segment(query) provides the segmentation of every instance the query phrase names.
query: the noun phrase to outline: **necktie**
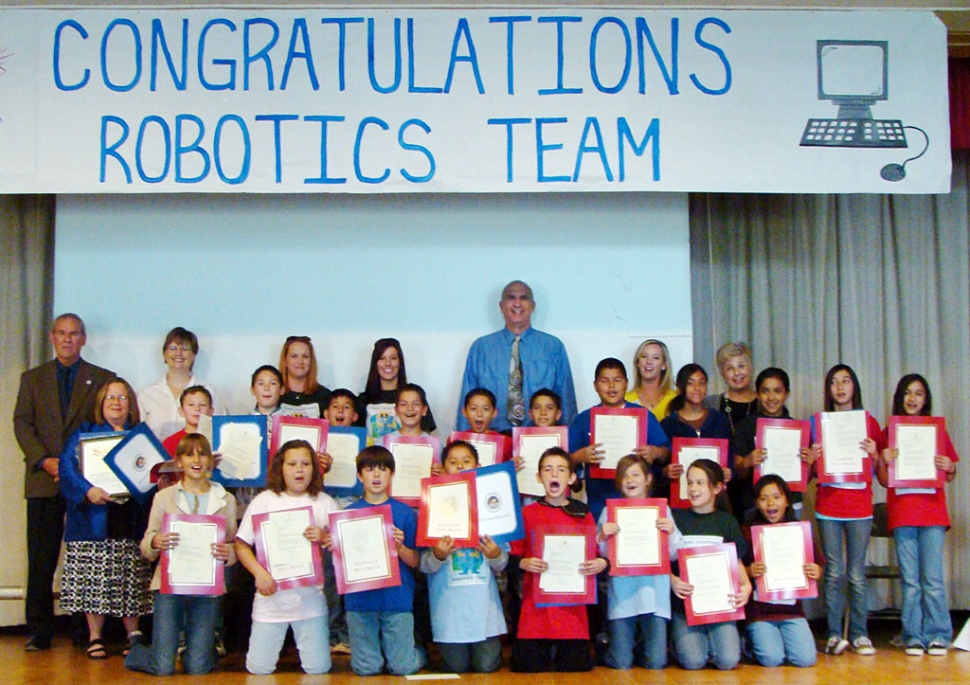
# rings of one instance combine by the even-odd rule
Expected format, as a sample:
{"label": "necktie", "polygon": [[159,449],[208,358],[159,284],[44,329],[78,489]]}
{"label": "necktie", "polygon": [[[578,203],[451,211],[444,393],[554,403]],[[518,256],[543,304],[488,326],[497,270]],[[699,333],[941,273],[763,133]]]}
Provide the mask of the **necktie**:
{"label": "necktie", "polygon": [[73,367],[66,367],[62,366],[58,369],[59,395],[62,413],[62,418],[66,419],[73,389],[74,380]]}
{"label": "necktie", "polygon": [[516,335],[511,346],[507,408],[509,422],[514,426],[521,426],[525,417],[525,404],[523,394],[523,375],[519,350],[520,336]]}

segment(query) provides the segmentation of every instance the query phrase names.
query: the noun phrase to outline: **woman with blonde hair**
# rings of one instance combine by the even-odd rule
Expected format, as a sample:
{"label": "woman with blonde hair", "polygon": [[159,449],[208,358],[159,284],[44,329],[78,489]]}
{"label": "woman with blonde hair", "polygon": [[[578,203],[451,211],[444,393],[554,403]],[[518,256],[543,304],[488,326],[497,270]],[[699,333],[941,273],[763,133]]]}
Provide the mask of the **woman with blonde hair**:
{"label": "woman with blonde hair", "polygon": [[757,395],[753,382],[754,378],[751,348],[745,342],[731,342],[720,347],[716,353],[715,362],[728,389],[723,393],[706,397],[705,404],[708,408],[718,410],[726,415],[730,423],[732,436],[740,423],[747,415],[752,414],[757,410]]}
{"label": "woman with blonde hair", "polygon": [[670,355],[666,344],[656,339],[647,339],[640,344],[633,358],[634,380],[633,386],[625,395],[625,401],[639,404],[652,412],[659,422],[667,416],[669,403],[678,395],[673,385],[673,375]]}

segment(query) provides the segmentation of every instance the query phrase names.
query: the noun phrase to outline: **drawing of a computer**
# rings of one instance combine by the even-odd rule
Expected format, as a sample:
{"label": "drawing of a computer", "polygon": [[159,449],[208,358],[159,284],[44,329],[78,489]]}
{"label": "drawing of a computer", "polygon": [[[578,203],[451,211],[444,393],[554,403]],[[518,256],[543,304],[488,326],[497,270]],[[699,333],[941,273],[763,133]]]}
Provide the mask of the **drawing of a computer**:
{"label": "drawing of a computer", "polygon": [[888,100],[889,84],[889,58],[888,41],[827,39],[817,41],[818,99],[829,100],[838,107],[837,118],[812,118],[808,121],[799,146],[818,147],[889,148],[906,148],[907,144],[901,120],[890,119],[878,120],[872,118],[871,107],[882,101]]}

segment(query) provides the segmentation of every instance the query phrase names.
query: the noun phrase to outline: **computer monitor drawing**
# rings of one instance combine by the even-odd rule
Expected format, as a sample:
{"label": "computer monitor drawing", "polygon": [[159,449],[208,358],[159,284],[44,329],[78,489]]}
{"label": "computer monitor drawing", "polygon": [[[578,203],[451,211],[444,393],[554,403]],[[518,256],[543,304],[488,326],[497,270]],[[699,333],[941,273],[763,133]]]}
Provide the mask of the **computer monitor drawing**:
{"label": "computer monitor drawing", "polygon": [[872,119],[870,106],[888,98],[888,42],[867,40],[832,40],[817,40],[818,96],[820,100],[830,100],[839,107],[838,118],[859,120]]}

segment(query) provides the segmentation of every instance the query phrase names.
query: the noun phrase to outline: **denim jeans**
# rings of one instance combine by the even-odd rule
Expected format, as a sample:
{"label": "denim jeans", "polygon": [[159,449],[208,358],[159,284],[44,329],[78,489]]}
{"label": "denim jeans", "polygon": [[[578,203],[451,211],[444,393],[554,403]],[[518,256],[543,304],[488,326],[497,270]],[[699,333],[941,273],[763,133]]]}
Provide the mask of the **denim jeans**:
{"label": "denim jeans", "polygon": [[608,625],[610,643],[606,658],[606,665],[611,668],[624,670],[632,668],[635,663],[648,669],[663,669],[667,664],[667,620],[655,614],[644,614],[638,616],[609,620]]}
{"label": "denim jeans", "polygon": [[351,667],[355,674],[363,676],[381,674],[386,664],[387,671],[393,675],[411,675],[421,669],[427,660],[422,650],[415,647],[414,634],[414,620],[411,612],[346,612],[350,638],[351,654]]}
{"label": "denim jeans", "polygon": [[182,656],[183,670],[188,675],[204,675],[214,668],[216,661],[214,638],[220,613],[221,597],[217,596],[163,594],[156,592],[154,600],[153,631],[153,642],[151,647],[136,644],[125,659],[125,665],[128,669],[160,676],[172,675],[175,671],[180,635],[184,627],[186,649]]}
{"label": "denim jeans", "polygon": [[823,551],[827,561],[825,568],[825,604],[827,619],[827,637],[841,636],[843,632],[842,622],[847,599],[850,603],[849,626],[849,640],[853,642],[860,637],[867,636],[867,587],[865,575],[865,559],[872,527],[872,519],[834,520],[818,518],[818,523]]}
{"label": "denim jeans", "polygon": [[698,670],[706,667],[710,661],[718,670],[729,670],[735,668],[740,660],[740,638],[735,622],[726,622],[695,626],[687,626],[686,615],[674,613],[671,620],[674,654],[682,667],[689,670]]}
{"label": "denim jeans", "polygon": [[483,641],[474,643],[436,643],[446,671],[456,673],[490,673],[498,670],[501,665],[501,642],[499,636],[493,636]]}
{"label": "denim jeans", "polygon": [[755,621],[746,626],[748,650],[761,666],[774,667],[782,665],[786,660],[790,665],[798,667],[812,667],[816,662],[816,649],[814,637],[805,617],[775,621]]}
{"label": "denim jeans", "polygon": [[253,621],[252,630],[246,661],[246,670],[255,675],[272,674],[275,670],[288,628],[292,627],[295,642],[299,652],[302,670],[308,674],[321,674],[329,672],[332,666],[329,645],[327,615],[298,621],[273,623]]}
{"label": "denim jeans", "polygon": [[934,642],[949,645],[953,633],[944,583],[943,566],[943,551],[945,526],[904,526],[895,528],[893,532],[902,582],[902,613],[903,641],[906,646],[917,643],[925,647]]}

